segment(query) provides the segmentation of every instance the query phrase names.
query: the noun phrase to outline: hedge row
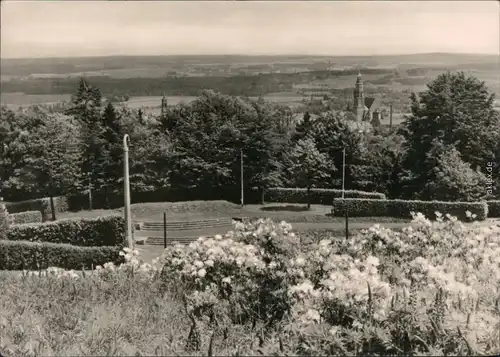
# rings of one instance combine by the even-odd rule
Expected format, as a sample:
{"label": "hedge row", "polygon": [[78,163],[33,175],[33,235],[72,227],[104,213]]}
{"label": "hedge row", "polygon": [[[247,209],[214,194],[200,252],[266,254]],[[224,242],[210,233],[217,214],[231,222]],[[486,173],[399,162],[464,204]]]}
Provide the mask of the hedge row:
{"label": "hedge row", "polygon": [[337,216],[344,216],[346,208],[350,217],[366,217],[370,216],[374,217],[378,216],[393,217],[411,218],[411,212],[420,212],[430,219],[436,219],[435,213],[436,211],[444,215],[448,213],[456,217],[461,220],[467,220],[466,211],[470,212],[477,215],[477,220],[485,220],[488,215],[488,206],[486,202],[453,202],[431,201],[405,200],[384,200],[362,199],[334,199],[333,204],[332,215]]}
{"label": "hedge row", "polygon": [[491,201],[487,201],[488,207],[488,217],[499,217],[500,219],[500,200],[493,200]]}
{"label": "hedge row", "polygon": [[11,226],[7,233],[7,239],[13,241],[45,242],[71,244],[77,246],[123,246],[125,233],[124,224],[124,219],[119,216],[106,216],[92,219],[86,219],[64,220],[34,224],[26,224]]}
{"label": "hedge row", "polygon": [[45,269],[51,267],[57,267],[67,269],[90,269],[98,265],[102,265],[108,262],[113,262],[118,265],[123,262],[122,257],[119,256],[120,248],[107,246],[97,247],[82,247],[66,244],[44,243],[21,241],[12,241],[4,240],[0,242],[0,270],[32,270]]}
{"label": "hedge row", "polygon": [[19,224],[38,223],[42,223],[42,213],[39,211],[26,211],[24,212],[9,214],[9,223],[12,224]]}
{"label": "hedge row", "polygon": [[7,234],[9,226],[8,216],[8,212],[4,203],[0,201],[0,240],[6,239]]}
{"label": "hedge row", "polygon": [[[307,189],[303,188],[271,188],[266,190],[265,195],[265,201],[268,202],[297,203],[307,203]],[[342,198],[342,190],[338,189],[323,189],[318,188],[310,190],[310,202],[313,204],[319,204],[330,205],[334,198]],[[344,198],[359,198],[380,199],[384,199],[386,198],[385,194],[376,192],[369,192],[353,190],[344,190]]]}
{"label": "hedge row", "polygon": [[[9,213],[19,213],[29,211],[40,211],[42,215],[42,220],[43,222],[51,220],[52,212],[50,202],[50,198],[43,198],[39,199],[36,199],[17,202],[7,202],[5,203]],[[68,211],[69,208],[67,199],[64,197],[53,197],[54,205],[56,213]]]}

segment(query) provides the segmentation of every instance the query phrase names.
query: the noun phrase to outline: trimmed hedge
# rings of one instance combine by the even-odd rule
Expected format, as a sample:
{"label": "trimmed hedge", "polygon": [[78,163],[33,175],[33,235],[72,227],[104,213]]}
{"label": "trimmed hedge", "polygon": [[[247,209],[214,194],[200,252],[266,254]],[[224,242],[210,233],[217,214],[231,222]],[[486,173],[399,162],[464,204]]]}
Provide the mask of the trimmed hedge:
{"label": "trimmed hedge", "polygon": [[123,246],[125,234],[124,220],[121,216],[108,216],[91,219],[71,219],[34,224],[28,224],[16,225],[9,228],[7,235],[7,239],[13,241],[44,242],[71,244],[77,246]]}
{"label": "trimmed hedge", "polygon": [[430,219],[436,219],[435,213],[436,211],[444,215],[448,213],[456,217],[461,220],[467,220],[466,211],[470,212],[477,215],[477,220],[485,220],[488,215],[488,206],[486,202],[453,202],[431,201],[405,200],[384,200],[362,199],[334,199],[333,204],[332,215],[337,216],[344,216],[346,208],[350,217],[378,216],[393,217],[411,218],[411,212],[420,212]]}
{"label": "trimmed hedge", "polygon": [[24,212],[9,214],[10,224],[19,224],[38,223],[42,223],[42,213],[39,211],[27,211],[25,212]]}
{"label": "trimmed hedge", "polygon": [[498,216],[500,219],[500,200],[490,200],[492,201],[487,201],[488,209],[488,217],[493,217],[497,218]]}
{"label": "trimmed hedge", "polygon": [[4,203],[0,201],[0,240],[6,239],[8,230],[9,228],[9,221],[8,217],[9,217],[8,211]]}
{"label": "trimmed hedge", "polygon": [[102,265],[108,262],[113,262],[117,264],[123,263],[123,257],[119,256],[120,248],[107,246],[97,247],[82,247],[66,244],[44,243],[21,241],[12,241],[4,240],[0,242],[0,270],[32,270],[45,269],[51,267],[57,267],[67,269],[90,269],[98,265]]}
{"label": "trimmed hedge", "polygon": [[[36,199],[17,202],[6,202],[6,206],[10,213],[19,213],[29,211],[40,211],[42,215],[42,220],[43,222],[51,220],[52,212],[50,202],[50,198],[43,198],[39,199]],[[64,212],[68,211],[68,200],[64,197],[54,197],[54,205],[56,213]]]}
{"label": "trimmed hedge", "polygon": [[[268,188],[265,193],[265,201],[268,202],[295,203],[307,203],[307,189],[303,188]],[[310,190],[310,200],[311,204],[319,204],[330,205],[334,198],[342,198],[342,190],[338,189],[325,189],[318,188]],[[344,190],[344,198],[359,198],[380,199],[384,199],[386,198],[385,194],[376,192],[369,192],[353,190]]]}

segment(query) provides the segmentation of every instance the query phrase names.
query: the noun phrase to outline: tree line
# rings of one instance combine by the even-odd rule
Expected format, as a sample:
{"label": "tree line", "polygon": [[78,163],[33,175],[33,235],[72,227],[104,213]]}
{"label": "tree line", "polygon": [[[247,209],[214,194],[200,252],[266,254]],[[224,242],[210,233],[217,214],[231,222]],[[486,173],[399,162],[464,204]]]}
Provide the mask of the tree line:
{"label": "tree line", "polygon": [[[290,108],[260,99],[256,100],[203,90],[194,102],[167,107],[160,116],[146,116],[140,111],[114,107],[111,102],[103,101],[100,90],[81,78],[70,104],[63,112],[35,106],[17,111],[1,108],[0,139],[0,173],[2,194],[6,200],[18,200],[38,197],[83,196],[90,189],[95,199],[100,198],[103,206],[112,206],[113,197],[120,197],[123,183],[122,138],[125,133],[131,137],[130,160],[131,185],[133,196],[142,195],[159,198],[158,192],[165,192],[164,199],[223,199],[238,200],[240,187],[240,152],[243,152],[245,189],[262,194],[268,187],[341,188],[342,182],[343,152],[345,148],[345,188],[381,192],[393,198],[406,198],[473,201],[498,195],[500,184],[500,138],[500,115],[493,107],[494,97],[481,82],[462,73],[448,73],[439,76],[420,94],[411,94],[412,112],[398,129],[376,128],[369,132],[361,131],[349,113],[339,110],[329,110],[312,119],[307,111],[298,122],[293,122]],[[494,165],[492,178],[485,176],[488,165]],[[487,192],[486,188],[492,179],[494,190]]]}

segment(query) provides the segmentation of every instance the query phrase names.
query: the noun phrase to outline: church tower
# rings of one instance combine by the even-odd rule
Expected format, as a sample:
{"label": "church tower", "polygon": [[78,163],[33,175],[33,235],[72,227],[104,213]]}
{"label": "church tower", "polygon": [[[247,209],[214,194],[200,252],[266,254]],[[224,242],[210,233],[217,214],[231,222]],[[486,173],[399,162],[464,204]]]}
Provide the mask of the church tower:
{"label": "church tower", "polygon": [[162,118],[165,113],[167,109],[167,100],[164,93],[163,94],[161,101],[161,114]]}
{"label": "church tower", "polygon": [[365,100],[363,84],[361,75],[362,74],[358,73],[354,92],[353,111],[356,116],[356,120],[359,122],[363,121],[365,109]]}

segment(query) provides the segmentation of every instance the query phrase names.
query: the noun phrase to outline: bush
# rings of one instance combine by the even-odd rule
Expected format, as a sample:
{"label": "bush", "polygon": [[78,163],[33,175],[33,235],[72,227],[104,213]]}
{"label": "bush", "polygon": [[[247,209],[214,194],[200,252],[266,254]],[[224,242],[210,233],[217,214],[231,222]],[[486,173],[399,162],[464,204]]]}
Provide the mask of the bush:
{"label": "bush", "polygon": [[492,201],[487,201],[488,209],[488,217],[500,217],[500,200],[490,200]]}
{"label": "bush", "polygon": [[[40,211],[42,215],[42,220],[43,222],[51,220],[52,214],[50,202],[50,198],[43,198],[37,199],[17,202],[11,202],[5,203],[10,213],[19,213],[29,211]],[[64,212],[68,210],[68,203],[66,197],[53,197],[56,214],[57,213]]]}
{"label": "bush", "polygon": [[9,214],[10,224],[19,224],[38,223],[42,223],[42,215],[40,211],[26,211],[24,212]]}
{"label": "bush", "polygon": [[[301,203],[307,203],[307,190],[304,188],[271,188],[266,190],[265,197],[265,202]],[[323,189],[317,188],[310,191],[311,204],[319,204],[330,205],[333,199],[342,197],[342,190],[336,189]],[[369,192],[353,190],[344,190],[344,198],[359,198],[380,199],[384,199],[386,198],[385,194],[376,192]]]}
{"label": "bush", "polygon": [[44,243],[21,241],[12,241],[4,240],[0,242],[0,270],[32,270],[45,269],[51,267],[57,267],[67,269],[87,269],[110,262],[121,263],[121,257],[119,256],[120,248],[107,246],[97,247],[82,247],[66,244]]}
{"label": "bush", "polygon": [[0,240],[6,239],[7,234],[9,226],[9,216],[8,212],[4,203],[0,202]]}
{"label": "bush", "polygon": [[405,200],[388,200],[358,199],[334,199],[333,204],[332,215],[337,216],[344,216],[346,208],[350,217],[378,216],[393,217],[411,218],[411,212],[419,212],[432,219],[436,218],[435,211],[444,214],[451,214],[461,220],[467,220],[466,211],[470,211],[472,214],[476,214],[478,220],[485,220],[488,214],[488,205],[484,202],[453,202],[431,201]]}
{"label": "bush", "polygon": [[64,220],[34,224],[25,224],[13,226],[8,229],[7,240],[18,241],[43,242],[71,244],[77,246],[123,246],[125,233],[124,224],[124,219],[119,216],[107,216],[91,219],[86,219]]}

